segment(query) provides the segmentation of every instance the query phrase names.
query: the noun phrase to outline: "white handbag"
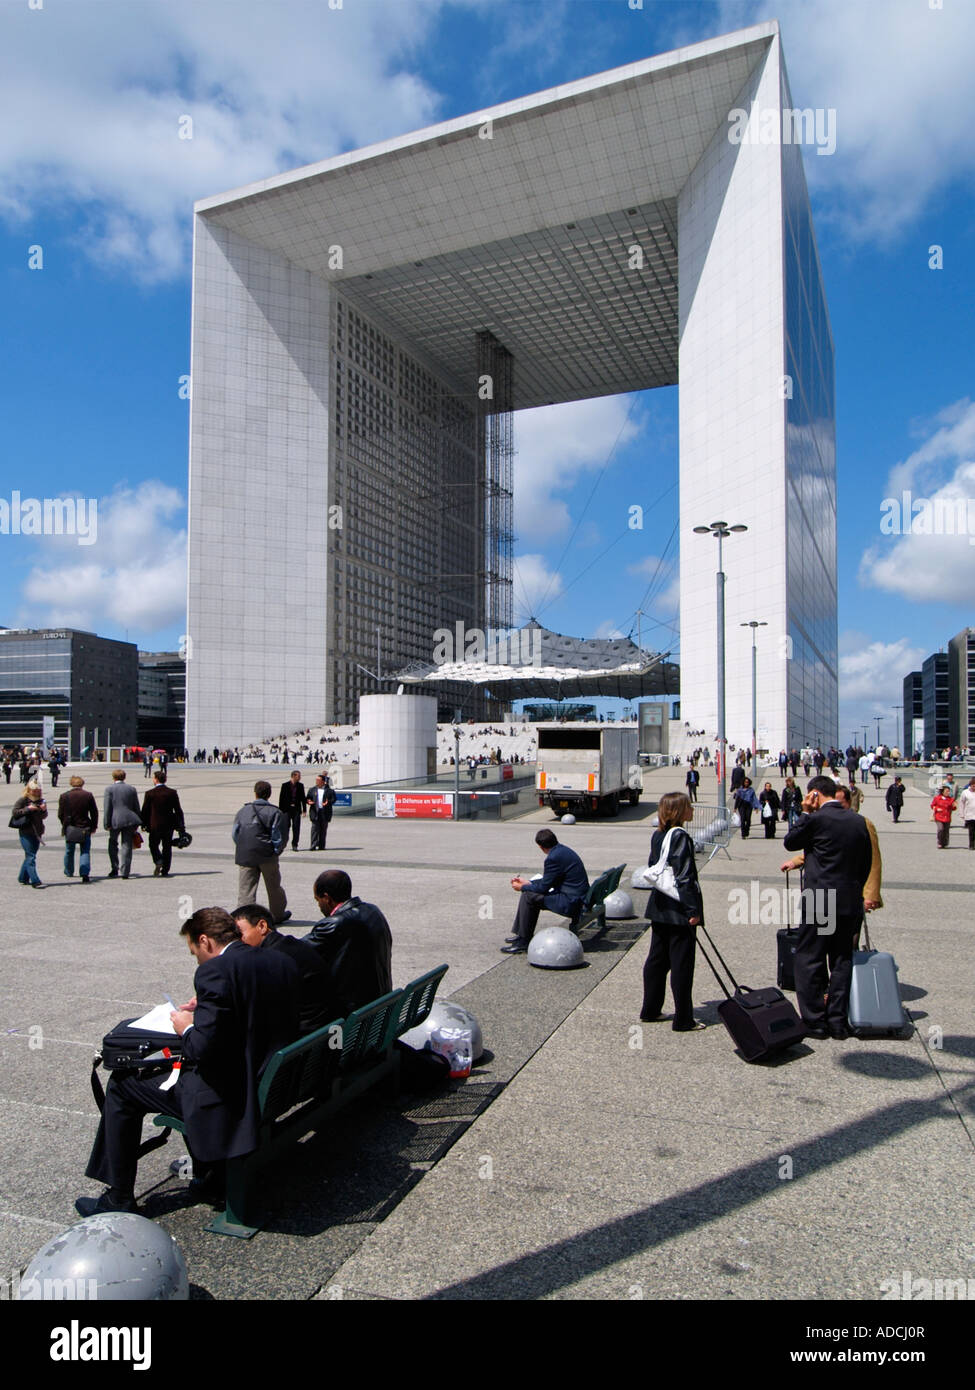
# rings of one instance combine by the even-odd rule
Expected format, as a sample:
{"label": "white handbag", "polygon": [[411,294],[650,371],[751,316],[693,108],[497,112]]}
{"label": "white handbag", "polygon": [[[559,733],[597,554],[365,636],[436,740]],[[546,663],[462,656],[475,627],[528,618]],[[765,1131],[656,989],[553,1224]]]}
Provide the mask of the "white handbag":
{"label": "white handbag", "polygon": [[666,833],[660,849],[660,853],[657,861],[650,865],[647,872],[653,887],[672,899],[679,900],[680,896],[674,871],[668,860],[672,836],[678,827],[671,827]]}
{"label": "white handbag", "polygon": [[762,819],[768,820],[773,818],[773,811],[770,802],[764,802],[762,809]]}

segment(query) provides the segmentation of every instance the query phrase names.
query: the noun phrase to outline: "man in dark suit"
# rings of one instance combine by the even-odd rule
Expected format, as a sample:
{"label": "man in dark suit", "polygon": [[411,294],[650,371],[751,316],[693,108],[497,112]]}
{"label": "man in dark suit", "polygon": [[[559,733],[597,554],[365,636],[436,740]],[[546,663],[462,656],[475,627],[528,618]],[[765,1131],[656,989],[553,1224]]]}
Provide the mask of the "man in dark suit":
{"label": "man in dark suit", "polygon": [[300,975],[299,1010],[301,1035],[305,1035],[320,1029],[341,1015],[341,1009],[331,990],[328,972],[322,956],[308,943],[275,930],[271,922],[269,909],[257,904],[246,904],[236,908],[232,915],[245,945],[264,950],[279,950],[295,963]]}
{"label": "man in dark suit", "polygon": [[377,907],[351,895],[351,882],[348,874],[340,870],[327,870],[317,877],[313,891],[323,918],[303,940],[317,950],[328,971],[331,997],[338,1015],[344,1016],[391,991],[391,932],[386,918]]}
{"label": "man in dark suit", "polygon": [[330,784],[328,776],[320,773],[308,797],[308,811],[311,828],[311,850],[324,850],[329,826],[332,816],[336,795]]}
{"label": "man in dark suit", "polygon": [[803,813],[784,837],[787,850],[804,850],[804,890],[802,898],[802,922],[794,957],[794,967],[797,1002],[810,1037],[848,1037],[847,1014],[855,937],[863,924],[864,889],[871,872],[872,850],[868,827],[861,816],[850,813],[835,800],[837,785],[830,777],[818,776],[810,779],[802,805]]}
{"label": "man in dark suit", "polygon": [[509,955],[527,951],[541,910],[546,909],[576,921],[589,887],[586,871],[579,855],[568,847],[560,844],[552,830],[542,829],[534,836],[545,857],[544,872],[540,880],[530,880],[517,876],[511,879],[511,886],[520,896],[512,934],[501,951]]}
{"label": "man in dark suit", "polygon": [[[252,1152],[258,1140],[258,1079],[270,1055],[298,1038],[298,970],[282,952],[252,951],[242,943],[233,919],[221,908],[198,909],[179,929],[197,962],[194,999],[171,1015],[175,1032],[182,1037],[182,1063],[176,1085],[161,1091],[159,1074],[142,1079],[137,1072],[114,1071],[106,1089],[104,1109],[85,1175],[109,1184],[100,1197],[79,1197],[74,1206],[85,1217],[101,1212],[136,1211],[134,1191],[144,1115],[160,1111],[185,1120],[187,1145],[193,1157],[199,1195],[216,1195],[224,1161]],[[204,1181],[200,1165],[207,1165],[209,1171]]]}
{"label": "man in dark suit", "polygon": [[185,830],[184,818],[177,791],[166,785],[166,772],[161,769],[153,772],[154,786],[144,795],[141,813],[142,823],[148,834],[148,844],[154,864],[154,876],[169,876],[172,858],[172,843],[174,834]]}
{"label": "man in dark suit", "polygon": [[84,790],[84,779],[77,775],[70,777],[71,790],[59,797],[58,814],[65,840],[64,863],[64,874],[68,877],[73,876],[76,844],[80,848],[79,868],[82,884],[90,883],[90,857],[91,835],[98,829],[98,810],[93,796]]}
{"label": "man in dark suit", "polygon": [[282,784],[279,795],[279,808],[290,822],[293,852],[298,849],[301,821],[306,812],[307,799],[300,772],[296,770],[291,773],[289,781]]}

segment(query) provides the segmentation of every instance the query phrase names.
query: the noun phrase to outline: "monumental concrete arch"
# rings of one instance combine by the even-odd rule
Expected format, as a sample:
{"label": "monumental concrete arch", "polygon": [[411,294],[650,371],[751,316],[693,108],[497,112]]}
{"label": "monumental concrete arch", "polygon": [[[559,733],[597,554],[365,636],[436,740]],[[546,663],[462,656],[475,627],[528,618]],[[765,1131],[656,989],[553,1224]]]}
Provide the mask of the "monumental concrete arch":
{"label": "monumental concrete arch", "polygon": [[[750,635],[737,624],[759,618],[759,739],[771,747],[837,739],[835,493],[833,351],[798,138],[828,154],[826,128],[792,110],[777,24],[769,22],[386,141],[198,202],[195,217],[190,471],[187,744],[241,744],[274,732],[355,717],[359,694],[384,689],[387,673],[434,660],[435,632],[450,627],[504,629],[511,621],[513,413],[529,407],[680,383],[681,717],[713,738],[716,722],[715,545],[692,528],[720,519],[750,528],[727,542],[728,738],[745,744],[751,729]],[[619,499],[622,518],[658,485],[649,475]]]}

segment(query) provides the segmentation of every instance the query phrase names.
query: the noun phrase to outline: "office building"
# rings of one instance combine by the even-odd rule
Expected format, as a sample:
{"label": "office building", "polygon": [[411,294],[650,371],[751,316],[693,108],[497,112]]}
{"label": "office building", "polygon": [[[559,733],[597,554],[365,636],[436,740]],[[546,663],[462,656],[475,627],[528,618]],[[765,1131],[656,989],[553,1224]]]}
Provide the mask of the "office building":
{"label": "office building", "polygon": [[[799,144],[818,141],[822,113],[794,110],[774,20],[263,180],[195,205],[190,471],[187,741],[190,746],[241,745],[276,732],[356,717],[358,695],[384,689],[387,673],[433,660],[438,629],[503,629],[511,623],[513,420],[520,409],[679,383],[681,702],[683,717],[713,740],[717,724],[715,542],[692,531],[719,518],[749,527],[725,543],[728,739],[744,744],[751,731],[750,619],[766,623],[759,641],[759,740],[770,747],[837,743],[836,514],[833,347]],[[667,478],[631,477],[619,505],[651,504]]]}
{"label": "office building", "polygon": [[138,657],[136,645],[77,630],[0,629],[0,743],[32,745],[42,741],[44,716],[54,718],[54,744],[68,749],[70,757],[78,758],[83,748],[134,743],[137,729]]}

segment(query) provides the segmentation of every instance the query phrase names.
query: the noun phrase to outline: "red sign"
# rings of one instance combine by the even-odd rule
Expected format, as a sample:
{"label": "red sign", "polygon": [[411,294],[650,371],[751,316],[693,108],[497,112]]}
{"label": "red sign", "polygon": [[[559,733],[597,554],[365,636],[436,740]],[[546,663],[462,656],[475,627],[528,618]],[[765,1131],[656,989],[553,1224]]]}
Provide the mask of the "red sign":
{"label": "red sign", "polygon": [[511,764],[504,764],[502,767],[502,780],[508,780],[513,779],[513,768]]}
{"label": "red sign", "polygon": [[[376,815],[399,818],[453,818],[452,795],[448,793],[432,794],[426,793],[398,792],[391,794],[377,794]],[[378,802],[380,795],[384,797],[383,803]]]}

